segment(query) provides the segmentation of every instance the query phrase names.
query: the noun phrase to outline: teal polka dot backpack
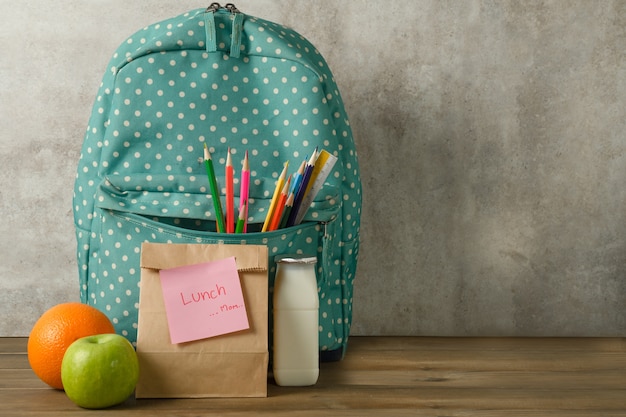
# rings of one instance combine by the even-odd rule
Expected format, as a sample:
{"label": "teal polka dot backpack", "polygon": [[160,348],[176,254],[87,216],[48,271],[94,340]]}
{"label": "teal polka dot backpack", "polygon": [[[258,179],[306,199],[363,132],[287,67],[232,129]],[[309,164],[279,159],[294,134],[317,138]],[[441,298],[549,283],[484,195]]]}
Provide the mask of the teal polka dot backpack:
{"label": "teal polka dot backpack", "polygon": [[[352,319],[353,285],[358,258],[361,205],[361,187],[358,162],[351,130],[337,85],[323,57],[308,40],[290,28],[242,13],[229,3],[225,8],[216,3],[205,9],[194,10],[140,29],[119,46],[107,67],[94,104],[78,164],[73,203],[81,300],[107,313],[119,333],[136,343],[139,291],[141,242],[233,244],[260,244],[269,247],[269,299],[271,304],[276,255],[299,253],[318,255],[317,275],[320,304],[319,337],[321,360],[340,360],[345,353]],[[276,228],[264,227],[274,199],[286,164],[285,197],[308,158],[322,153],[334,162],[317,173],[319,181],[298,222],[278,222]],[[226,166],[232,164],[235,171],[232,199],[239,202],[244,158],[248,163],[249,183],[244,215],[245,233],[231,233],[218,227],[220,210],[216,209],[205,164],[205,145],[214,168],[220,207],[228,195]]]}

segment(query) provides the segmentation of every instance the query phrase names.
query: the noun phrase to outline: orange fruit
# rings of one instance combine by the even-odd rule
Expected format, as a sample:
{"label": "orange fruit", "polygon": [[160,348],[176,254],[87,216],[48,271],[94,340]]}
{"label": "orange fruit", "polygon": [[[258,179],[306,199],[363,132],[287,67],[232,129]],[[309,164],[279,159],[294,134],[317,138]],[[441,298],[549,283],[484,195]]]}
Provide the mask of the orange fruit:
{"label": "orange fruit", "polygon": [[114,327],[106,315],[94,307],[76,302],[69,302],[56,305],[49,309],[37,320],[30,333],[27,347],[28,359],[31,367],[37,376],[45,383],[56,389],[63,389],[61,377],[61,363],[66,350],[75,340],[83,337],[107,333],[115,333]]}

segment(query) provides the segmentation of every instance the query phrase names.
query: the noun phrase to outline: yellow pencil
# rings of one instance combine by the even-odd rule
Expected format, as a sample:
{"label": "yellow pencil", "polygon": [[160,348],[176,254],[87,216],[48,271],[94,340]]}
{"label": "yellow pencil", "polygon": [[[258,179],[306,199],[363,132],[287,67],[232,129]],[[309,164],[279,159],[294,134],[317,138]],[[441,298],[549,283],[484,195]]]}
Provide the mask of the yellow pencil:
{"label": "yellow pencil", "polygon": [[262,232],[267,231],[271,223],[272,217],[276,209],[276,205],[279,198],[284,185],[285,180],[289,162],[286,162],[282,171],[278,179],[274,193],[266,216],[265,221],[262,228]]}

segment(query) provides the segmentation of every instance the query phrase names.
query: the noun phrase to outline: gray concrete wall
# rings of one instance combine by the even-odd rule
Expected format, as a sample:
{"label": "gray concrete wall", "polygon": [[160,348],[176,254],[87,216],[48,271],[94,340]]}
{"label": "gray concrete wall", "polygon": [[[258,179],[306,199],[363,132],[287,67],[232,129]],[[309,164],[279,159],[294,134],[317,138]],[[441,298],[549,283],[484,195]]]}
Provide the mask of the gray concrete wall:
{"label": "gray concrete wall", "polygon": [[[364,194],[361,257],[355,287],[353,334],[452,335],[547,335],[626,336],[626,33],[626,3],[618,0],[540,1],[288,1],[237,1],[241,11],[290,25],[310,39],[326,57],[337,78],[352,124],[360,156]],[[110,55],[125,37],[143,26],[187,10],[208,5],[190,1],[62,0],[54,2],[0,0],[0,215],[0,336],[25,336],[40,313],[55,303],[78,299],[71,199],[75,168],[84,131],[97,88]]]}

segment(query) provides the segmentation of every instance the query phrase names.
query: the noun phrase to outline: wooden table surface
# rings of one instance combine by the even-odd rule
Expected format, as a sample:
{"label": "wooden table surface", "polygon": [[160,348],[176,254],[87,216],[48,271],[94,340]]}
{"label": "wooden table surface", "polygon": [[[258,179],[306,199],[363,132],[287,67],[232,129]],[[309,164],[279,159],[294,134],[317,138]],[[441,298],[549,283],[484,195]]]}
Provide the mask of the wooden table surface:
{"label": "wooden table surface", "polygon": [[49,388],[37,379],[28,364],[25,338],[0,338],[0,416],[156,416],[325,416],[525,416],[573,417],[582,416],[626,416],[626,338],[438,338],[416,337],[351,337],[346,358],[340,362],[321,364],[319,383],[312,387],[278,387],[270,379],[267,398],[240,399],[172,399],[136,400],[132,398],[120,405],[106,410],[88,410],[77,407],[60,391]]}

